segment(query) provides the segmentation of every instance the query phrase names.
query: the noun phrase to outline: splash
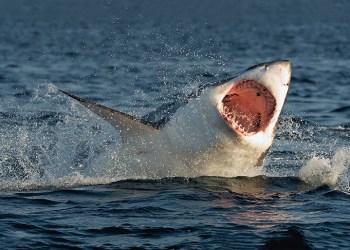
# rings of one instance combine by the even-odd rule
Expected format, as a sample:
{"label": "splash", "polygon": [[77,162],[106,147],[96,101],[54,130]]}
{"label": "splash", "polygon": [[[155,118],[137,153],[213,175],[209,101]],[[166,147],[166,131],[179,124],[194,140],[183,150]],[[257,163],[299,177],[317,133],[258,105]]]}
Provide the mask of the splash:
{"label": "splash", "polygon": [[346,147],[337,150],[332,158],[328,158],[321,156],[315,156],[310,159],[301,169],[299,173],[300,178],[310,185],[316,186],[326,185],[343,190],[350,191],[349,181],[350,179],[350,148]]}
{"label": "splash", "polygon": [[0,190],[14,190],[32,189],[55,186],[61,187],[112,182],[117,180],[119,176],[113,173],[116,162],[113,157],[119,144],[119,138],[113,127],[76,103],[60,94],[56,87],[52,84],[44,86],[39,86],[30,100],[24,105],[19,105],[11,111],[5,110],[0,126],[0,138],[2,142],[0,146]]}

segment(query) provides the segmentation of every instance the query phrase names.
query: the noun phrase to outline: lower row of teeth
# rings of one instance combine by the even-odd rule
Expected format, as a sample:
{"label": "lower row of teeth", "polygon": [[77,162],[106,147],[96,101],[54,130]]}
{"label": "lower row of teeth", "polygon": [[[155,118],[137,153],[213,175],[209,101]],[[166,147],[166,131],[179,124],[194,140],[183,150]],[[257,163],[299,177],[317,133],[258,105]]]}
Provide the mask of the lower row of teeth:
{"label": "lower row of teeth", "polygon": [[250,128],[255,126],[260,127],[261,119],[261,114],[258,118],[258,124],[253,124],[251,121],[250,124],[249,123],[248,127],[244,127],[244,126],[236,122],[239,120],[236,118],[251,120],[245,115],[238,115],[234,112],[233,112],[229,109],[228,108],[224,108],[224,116],[228,119],[230,123],[234,123],[239,129],[244,131],[245,132],[250,132],[249,129]]}

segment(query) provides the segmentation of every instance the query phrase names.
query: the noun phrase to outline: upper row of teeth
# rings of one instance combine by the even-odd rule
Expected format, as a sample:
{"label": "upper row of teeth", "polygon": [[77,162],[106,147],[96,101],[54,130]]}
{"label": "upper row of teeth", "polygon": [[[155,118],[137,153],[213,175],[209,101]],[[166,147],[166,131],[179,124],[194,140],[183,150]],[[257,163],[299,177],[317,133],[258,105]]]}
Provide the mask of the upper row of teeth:
{"label": "upper row of teeth", "polygon": [[244,80],[241,84],[237,84],[239,85],[235,87],[238,89],[242,89],[251,88],[253,87],[260,90],[258,91],[261,91],[261,94],[263,94],[265,98],[266,102],[266,109],[269,107],[270,112],[268,113],[272,113],[275,107],[275,101],[272,95],[268,92],[266,92],[266,88],[252,81],[248,80]]}

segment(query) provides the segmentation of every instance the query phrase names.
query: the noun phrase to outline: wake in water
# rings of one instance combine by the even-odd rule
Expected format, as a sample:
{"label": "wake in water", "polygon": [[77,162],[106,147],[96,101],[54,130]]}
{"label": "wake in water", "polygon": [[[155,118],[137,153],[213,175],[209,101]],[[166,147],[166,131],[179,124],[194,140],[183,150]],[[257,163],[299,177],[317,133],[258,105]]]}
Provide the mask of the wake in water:
{"label": "wake in water", "polygon": [[[60,94],[54,85],[49,85],[43,88],[38,88],[28,104],[20,109],[2,112],[1,134],[0,177],[0,190],[18,190],[57,187],[59,188],[86,185],[104,184],[127,179],[157,179],[167,177],[151,175],[148,170],[142,168],[142,158],[139,159],[139,169],[133,169],[125,162],[121,160],[120,151],[121,140],[115,128],[76,102]],[[276,144],[272,151],[267,157],[265,167],[249,168],[245,166],[233,173],[237,176],[251,176],[266,175],[271,177],[290,176],[300,176],[301,180],[313,186],[327,185],[349,191],[349,174],[350,148],[335,149],[334,157],[328,150],[324,154],[314,151],[316,138],[309,127],[301,126],[300,121],[282,117]],[[179,177],[195,177],[200,176],[200,172],[192,172],[186,171]],[[282,150],[283,154],[277,154]],[[170,172],[169,176],[174,176]]]}

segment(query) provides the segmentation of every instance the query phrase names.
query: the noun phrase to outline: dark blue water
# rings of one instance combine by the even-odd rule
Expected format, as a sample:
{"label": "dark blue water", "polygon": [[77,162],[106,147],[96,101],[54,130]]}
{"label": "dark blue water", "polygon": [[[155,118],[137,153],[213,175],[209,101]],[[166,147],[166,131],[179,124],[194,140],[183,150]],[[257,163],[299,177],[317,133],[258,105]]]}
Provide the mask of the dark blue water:
{"label": "dark blue water", "polygon": [[[0,140],[0,247],[6,249],[349,249],[350,241],[350,100],[350,3],[346,1],[190,1],[55,1],[5,1],[0,1]],[[180,100],[202,84],[224,79],[249,66],[278,58],[289,59],[293,62],[293,76],[290,92],[284,108],[274,144],[266,158],[263,169],[235,177],[202,177],[192,178],[140,179],[135,169],[135,176],[125,175],[127,167],[118,162],[119,135],[109,124],[57,91],[61,89],[133,115],[144,116],[165,104]]]}

